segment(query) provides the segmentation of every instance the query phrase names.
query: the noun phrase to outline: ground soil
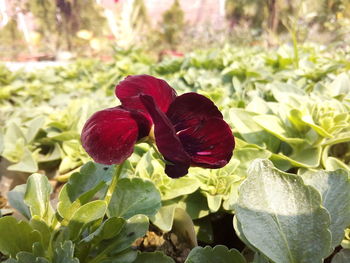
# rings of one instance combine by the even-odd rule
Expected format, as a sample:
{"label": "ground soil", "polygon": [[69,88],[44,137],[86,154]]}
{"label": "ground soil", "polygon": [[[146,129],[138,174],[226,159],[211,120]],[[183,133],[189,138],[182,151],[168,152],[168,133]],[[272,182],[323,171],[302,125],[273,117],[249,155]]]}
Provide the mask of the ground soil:
{"label": "ground soil", "polygon": [[165,254],[174,259],[176,263],[184,263],[191,249],[191,245],[186,243],[180,242],[176,234],[171,232],[164,233],[153,225],[151,225],[149,230],[144,237],[138,239],[134,242],[133,246],[139,250],[144,252],[148,252],[161,251]]}

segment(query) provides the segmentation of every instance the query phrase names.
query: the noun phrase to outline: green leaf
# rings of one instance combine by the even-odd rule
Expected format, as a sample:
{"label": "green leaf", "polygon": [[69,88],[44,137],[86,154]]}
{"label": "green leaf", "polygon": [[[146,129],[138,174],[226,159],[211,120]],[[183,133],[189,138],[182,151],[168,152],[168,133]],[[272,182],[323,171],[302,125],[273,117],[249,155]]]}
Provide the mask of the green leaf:
{"label": "green leaf", "polygon": [[18,210],[25,218],[29,220],[31,217],[30,211],[28,206],[26,205],[24,201],[24,197],[26,189],[26,184],[21,184],[23,185],[17,185],[15,188],[8,192],[8,195],[7,193],[9,203],[11,206],[12,207]]}
{"label": "green leaf", "polygon": [[254,255],[254,259],[252,263],[269,263],[269,261],[266,257],[261,254],[256,252]]}
{"label": "green leaf", "polygon": [[177,202],[171,201],[173,200],[170,200],[163,202],[162,206],[154,216],[150,217],[150,219],[154,225],[155,225],[162,230],[166,232],[168,232],[171,230],[174,218],[175,210],[177,206]]}
{"label": "green leaf", "polygon": [[179,196],[181,196],[195,192],[199,187],[199,181],[194,178],[186,176],[176,179],[172,179],[166,186],[166,190],[165,188],[162,192],[162,200],[168,200],[173,199]]}
{"label": "green leaf", "polygon": [[28,173],[34,173],[38,171],[38,165],[29,149],[26,146],[23,151],[23,155],[19,161],[19,162],[8,167],[7,169],[11,171],[18,171]]}
{"label": "green leaf", "polygon": [[51,236],[51,228],[41,219],[37,216],[33,216],[30,221],[29,223],[32,228],[40,233],[41,237],[41,243],[46,251],[48,248]]}
{"label": "green leaf", "polygon": [[80,207],[85,204],[93,198],[96,193],[106,186],[106,183],[111,180],[112,177],[115,172],[115,165],[111,166],[103,165],[91,162],[88,162],[81,168],[80,172],[74,173],[71,176],[68,182],[61,190],[59,196],[58,211],[61,217],[66,218],[64,219],[69,220],[76,210]]}
{"label": "green leaf", "polygon": [[54,253],[53,259],[52,263],[79,263],[79,260],[76,258],[74,258],[74,244],[71,242],[73,241],[67,240],[69,241],[65,241],[63,244],[61,243],[55,248]]}
{"label": "green leaf", "polygon": [[240,254],[238,250],[234,249],[230,249],[230,251],[227,247],[220,245],[218,245],[213,248],[207,246],[203,248],[201,247],[197,247],[192,250],[188,256],[185,262],[186,263],[214,263],[212,262],[219,263],[246,263],[246,261],[242,255]]}
{"label": "green leaf", "polygon": [[206,192],[205,193],[207,200],[209,209],[211,213],[214,213],[218,211],[221,206],[222,201],[223,197],[222,195],[212,195]]}
{"label": "green leaf", "polygon": [[71,200],[73,201],[82,195],[90,191],[96,187],[102,182],[109,182],[112,178],[115,172],[115,165],[107,166],[109,165],[104,165],[92,162],[88,162],[82,166],[79,173],[73,173],[68,182],[68,193]]}
{"label": "green leaf", "polygon": [[337,134],[337,136],[331,139],[326,140],[322,145],[324,146],[337,144],[341,143],[348,142],[350,141],[350,132],[344,132]]}
{"label": "green leaf", "polygon": [[49,162],[61,159],[61,151],[60,147],[58,143],[55,143],[52,148],[44,155],[40,154],[38,160],[38,162]]}
{"label": "green leaf", "polygon": [[283,123],[280,118],[274,115],[258,115],[253,118],[261,127],[281,140],[290,144],[300,144],[305,143],[305,139],[298,138],[297,139],[296,134],[291,134],[291,132],[287,129]]}
{"label": "green leaf", "polygon": [[250,145],[245,145],[247,146],[236,148],[234,154],[233,158],[239,160],[239,164],[234,173],[243,178],[247,177],[247,172],[249,165],[254,159],[259,158],[268,158],[271,156],[271,152],[267,150],[255,147]]}
{"label": "green leaf", "polygon": [[54,212],[50,202],[50,195],[52,191],[52,188],[49,182],[47,177],[41,174],[33,174],[28,178],[26,191],[24,197],[24,202],[29,206],[32,217],[36,215],[42,219],[49,224],[52,218]]}
{"label": "green leaf", "polygon": [[114,255],[110,258],[106,260],[103,260],[102,263],[133,263],[137,257],[138,252],[131,248],[127,248],[129,249],[126,249],[116,255]]}
{"label": "green leaf", "polygon": [[210,213],[206,198],[200,191],[196,191],[195,193],[185,196],[180,202],[179,200],[178,207],[179,207],[185,210],[190,216],[193,219],[201,218],[206,216]]}
{"label": "green leaf", "polygon": [[350,166],[349,166],[343,162],[338,159],[334,157],[326,157],[324,164],[326,170],[333,170],[342,169],[346,170],[350,172]]}
{"label": "green leaf", "polygon": [[335,255],[332,260],[331,263],[346,263],[350,262],[350,249],[343,249]]}
{"label": "green leaf", "polygon": [[161,252],[144,252],[138,254],[136,260],[132,263],[155,263],[153,262],[162,263],[175,263],[175,261],[171,258],[165,255]]}
{"label": "green leaf", "polygon": [[[111,239],[101,242],[101,246],[104,248],[102,252],[97,256],[96,256],[95,260],[100,258],[103,259],[107,256],[113,256],[112,258],[130,247],[133,242],[138,238],[144,236],[148,230],[149,224],[147,216],[143,215],[136,215],[125,221],[126,223],[123,228],[121,232],[115,237]],[[100,261],[95,261],[98,262]]]}
{"label": "green leaf", "polygon": [[236,216],[241,225],[242,231],[248,242],[258,249],[276,263],[315,262],[322,262],[323,258],[328,255],[331,243],[331,235],[329,230],[330,220],[329,212],[321,206],[321,197],[317,190],[310,186],[304,184],[300,176],[284,173],[274,168],[270,161],[258,159],[253,162],[249,170],[249,176],[241,185],[239,193],[239,197],[236,208]]}
{"label": "green leaf", "polygon": [[108,207],[108,215],[111,217],[123,217],[127,219],[137,214],[143,214],[149,216],[155,215],[161,206],[161,200],[160,193],[151,181],[146,181],[140,178],[123,178],[118,181],[116,189],[112,195],[110,203]]}
{"label": "green leaf", "polygon": [[186,212],[186,211],[181,208],[176,208],[174,216],[174,219],[172,228],[172,232],[177,236],[180,243],[184,243],[190,245],[190,249],[198,245],[194,226],[193,222],[191,218]]}
{"label": "green leaf", "polygon": [[48,263],[50,262],[46,259],[42,257],[37,257],[31,253],[21,251],[23,252],[19,252],[16,256],[16,259],[12,258],[11,258],[4,262],[9,263]]}
{"label": "green leaf", "polygon": [[243,232],[242,225],[238,220],[236,215],[235,217],[234,215],[233,222],[233,226],[236,234],[243,243],[251,250],[256,252],[258,251],[248,240],[245,236]]}
{"label": "green leaf", "polygon": [[318,190],[321,195],[322,199],[322,205],[326,208],[330,215],[331,219],[330,230],[332,234],[332,247],[334,248],[340,244],[344,236],[344,231],[350,224],[350,184],[349,173],[343,170],[329,171],[319,171],[315,173],[311,172],[302,174],[302,177],[305,183],[312,186]]}
{"label": "green leaf", "polygon": [[320,147],[310,147],[309,145],[306,144],[302,145],[293,147],[293,153],[289,156],[287,156],[281,153],[277,154],[272,154],[271,159],[274,162],[286,161],[290,163],[292,166],[310,168],[315,168],[319,166],[320,164],[322,153],[322,148]]}
{"label": "green leaf", "polygon": [[11,122],[8,126],[7,128],[4,136],[5,146],[8,144],[16,144],[17,140],[20,138],[26,139],[22,131],[18,125],[14,122]]}
{"label": "green leaf", "polygon": [[82,230],[85,225],[101,218],[105,215],[107,209],[107,205],[105,201],[101,200],[97,200],[88,203],[82,206],[78,209],[76,211],[71,218],[68,225],[70,239],[74,240],[78,237]]}
{"label": "green leaf", "polygon": [[274,152],[278,149],[280,142],[276,137],[269,133],[264,130],[254,119],[259,114],[250,112],[240,109],[230,109],[230,118],[232,125],[236,128],[238,132],[243,138],[246,142],[258,145],[262,147],[266,147],[270,150]]}
{"label": "green leaf", "polygon": [[26,123],[26,124],[28,128],[26,134],[26,141],[29,142],[33,141],[41,128],[42,128],[45,122],[45,117],[41,116],[39,116],[35,118]]}
{"label": "green leaf", "polygon": [[332,138],[333,136],[320,126],[315,124],[312,118],[312,116],[308,115],[303,115],[303,114],[300,110],[296,109],[292,109],[290,112],[291,115],[290,118],[295,121],[293,122],[298,122],[302,124],[303,125],[308,126],[315,130],[318,134],[326,138]]}
{"label": "green leaf", "polygon": [[41,238],[40,234],[36,231],[34,231],[28,223],[23,221],[18,222],[15,218],[10,216],[0,218],[0,231],[1,235],[0,242],[0,252],[5,255],[10,256],[14,258],[16,254],[22,251],[32,252],[32,247],[35,242],[40,242]]}
{"label": "green leaf", "polygon": [[92,233],[80,241],[83,243],[99,243],[103,240],[107,240],[112,238],[118,235],[124,226],[125,224],[125,220],[121,218],[111,217],[113,218],[109,218],[105,221]]}
{"label": "green leaf", "polygon": [[340,73],[330,85],[330,90],[332,94],[333,98],[334,97],[341,95],[345,95],[349,94],[350,90],[349,86],[350,80],[350,79],[346,73]]}

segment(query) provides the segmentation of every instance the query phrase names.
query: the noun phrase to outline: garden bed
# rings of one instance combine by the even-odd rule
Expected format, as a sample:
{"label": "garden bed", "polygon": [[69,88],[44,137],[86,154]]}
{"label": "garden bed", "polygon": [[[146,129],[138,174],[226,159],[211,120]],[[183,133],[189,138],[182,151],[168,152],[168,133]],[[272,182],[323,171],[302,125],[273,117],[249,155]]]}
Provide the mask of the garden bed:
{"label": "garden bed", "polygon": [[[0,67],[0,151],[1,158],[0,191],[0,232],[0,250],[5,263],[28,262],[62,262],[85,263],[129,262],[192,263],[213,262],[266,263],[323,262],[340,263],[349,261],[350,226],[350,96],[350,54],[343,50],[325,50],[316,45],[299,46],[298,57],[289,45],[273,50],[265,50],[258,48],[239,48],[227,46],[222,49],[200,50],[181,57],[165,59],[158,63],[141,51],[132,51],[116,54],[114,62],[102,63],[96,60],[82,60],[53,67],[35,68],[31,63],[25,71]],[[81,145],[81,133],[88,118],[94,113],[121,104],[114,96],[115,86],[127,75],[148,74],[166,80],[178,95],[194,92],[215,104],[235,137],[235,148],[229,162],[220,169],[189,167],[188,174],[174,180],[164,169],[170,158],[158,147],[152,147],[144,141],[136,145],[132,154],[122,165],[95,163]]]}

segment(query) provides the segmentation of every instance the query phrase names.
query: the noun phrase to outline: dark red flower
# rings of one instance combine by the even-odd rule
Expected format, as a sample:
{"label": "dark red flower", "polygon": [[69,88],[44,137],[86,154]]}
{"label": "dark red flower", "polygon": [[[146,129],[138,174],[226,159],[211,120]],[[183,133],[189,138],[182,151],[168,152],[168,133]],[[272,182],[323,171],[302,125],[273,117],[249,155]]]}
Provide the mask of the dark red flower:
{"label": "dark red flower", "polygon": [[116,87],[116,94],[122,103],[120,107],[104,110],[96,113],[89,119],[84,127],[82,135],[83,146],[95,161],[106,164],[119,163],[127,159],[131,154],[137,140],[147,136],[152,124],[154,128],[154,135],[157,148],[167,162],[165,171],[169,176],[175,178],[187,174],[189,166],[197,166],[207,168],[220,168],[226,165],[231,158],[235,144],[231,129],[216,106],[207,98],[197,93],[187,93],[176,97],[176,92],[164,81],[148,75],[140,75],[138,76],[129,76]]}
{"label": "dark red flower", "polygon": [[99,111],[92,115],[84,125],[81,137],[82,145],[86,151],[96,162],[109,165],[123,163],[133,152],[136,141],[148,135],[150,130],[150,123],[143,115],[136,111],[132,110],[126,110],[120,107],[109,108],[101,111]]}

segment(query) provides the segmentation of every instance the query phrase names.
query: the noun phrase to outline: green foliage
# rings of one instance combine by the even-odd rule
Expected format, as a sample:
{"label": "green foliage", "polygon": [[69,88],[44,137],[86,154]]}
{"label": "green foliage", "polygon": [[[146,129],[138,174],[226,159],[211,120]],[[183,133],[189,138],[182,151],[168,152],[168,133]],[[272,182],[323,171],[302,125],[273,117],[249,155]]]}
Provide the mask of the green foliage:
{"label": "green foliage", "polygon": [[[144,209],[128,215],[127,219],[107,215],[106,188],[111,179],[111,175],[115,170],[114,165],[105,169],[98,164],[88,163],[81,169],[81,173],[75,173],[61,191],[59,198],[58,212],[52,209],[50,199],[51,187],[46,176],[34,174],[29,177],[26,185],[18,186],[8,194],[10,203],[27,217],[29,221],[20,221],[10,216],[0,218],[0,230],[2,234],[0,240],[0,252],[10,258],[6,262],[45,262],[59,263],[68,262],[72,263],[85,262],[101,263],[106,262],[133,262],[137,256],[136,252],[131,250],[131,244],[138,238],[144,236],[149,226],[147,215],[139,214],[143,211],[147,214],[158,212],[159,204],[150,211]],[[141,187],[144,191],[159,197],[158,191],[151,182],[145,182],[138,177],[127,182],[128,189],[138,189],[142,194]],[[129,203],[129,193],[116,188],[115,191],[120,191],[118,203],[121,207],[126,207]],[[119,180],[121,184],[127,178]]]}
{"label": "green foliage", "polygon": [[[148,228],[148,219],[165,232],[173,230],[179,209],[194,222],[198,240],[213,242],[213,230],[211,218],[215,213],[236,213],[235,228],[240,237],[256,254],[255,262],[266,262],[266,256],[277,262],[301,261],[301,251],[307,250],[306,256],[318,262],[340,244],[345,248],[350,248],[350,230],[345,228],[349,226],[349,183],[348,179],[350,139],[349,54],[344,51],[324,50],[317,46],[305,45],[299,47],[298,70],[295,66],[294,50],[289,46],[281,46],[278,50],[268,51],[259,48],[225,47],[217,49],[195,51],[181,58],[169,59],[159,63],[138,50],[120,51],[116,55],[116,62],[104,64],[93,60],[78,61],[65,66],[30,72],[12,72],[0,67],[1,94],[0,107],[0,147],[1,157],[11,162],[7,169],[17,172],[35,173],[44,170],[57,170],[59,181],[68,180],[59,193],[56,212],[50,204],[51,188],[46,177],[36,174],[30,176],[27,185],[17,186],[7,195],[11,206],[19,211],[30,223],[6,222],[16,229],[25,228],[28,243],[16,250],[5,246],[0,251],[12,257],[7,262],[53,262],[55,253],[69,256],[67,260],[93,263],[104,262],[134,262],[139,255],[129,247],[135,239],[144,235]],[[187,176],[175,180],[165,176],[163,164],[152,148],[143,143],[137,145],[133,154],[122,167],[101,165],[91,162],[80,143],[80,132],[87,118],[95,111],[120,104],[114,97],[114,85],[128,74],[151,74],[166,79],[180,93],[194,91],[211,98],[220,109],[236,136],[236,146],[232,159],[224,168],[211,170],[191,167]],[[255,158],[269,159],[277,169],[268,164],[262,171],[247,170]],[[120,175],[116,190],[106,202],[105,197],[112,178],[119,171]],[[205,248],[195,253],[204,253],[209,259],[215,249]],[[169,260],[162,255],[140,255],[141,259],[154,257]],[[4,239],[1,244],[11,244],[11,239]],[[222,255],[230,254],[225,248]],[[344,251],[338,257],[343,257]]]}
{"label": "green foliage", "polygon": [[127,179],[129,178],[124,178],[119,180],[116,190],[113,194],[110,201],[108,209],[109,216],[114,217],[122,217],[127,219],[137,214],[143,214],[149,216],[154,215],[159,209],[161,205],[161,198],[159,193],[157,189],[151,181],[144,181],[139,178]]}
{"label": "green foliage", "polygon": [[310,173],[302,177],[294,174],[285,173],[274,168],[270,161],[257,159],[253,162],[249,170],[249,175],[240,188],[236,209],[235,228],[240,237],[251,249],[260,251],[275,262],[321,262],[332,253],[334,247],[339,245],[344,235],[344,230],[350,223],[350,219],[348,215],[350,196],[349,174],[344,171]]}
{"label": "green foliage", "polygon": [[212,248],[208,246],[207,246],[203,248],[201,247],[197,247],[192,250],[188,256],[188,257],[185,262],[186,263],[208,263],[212,262],[223,263],[246,263],[246,261],[242,255],[236,250],[234,249],[230,249],[230,251],[227,247],[220,245],[219,245]]}
{"label": "green foliage", "polygon": [[168,257],[163,254],[159,252],[146,252],[142,253],[139,253],[134,263],[151,263],[155,262],[164,263],[174,263],[175,261],[169,257]]}

